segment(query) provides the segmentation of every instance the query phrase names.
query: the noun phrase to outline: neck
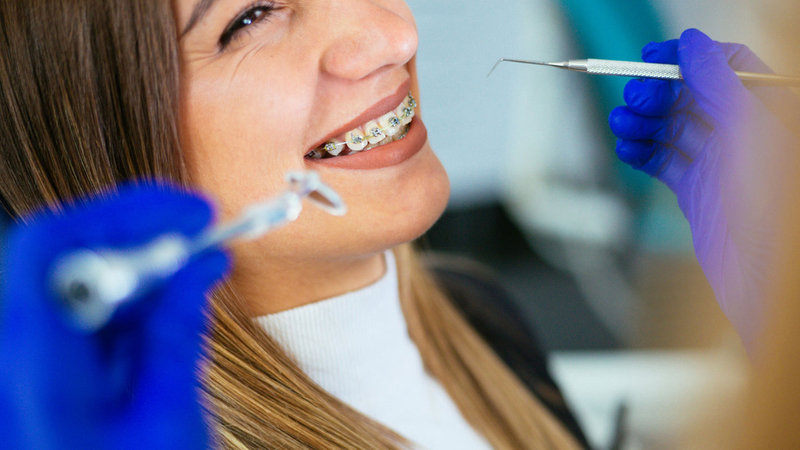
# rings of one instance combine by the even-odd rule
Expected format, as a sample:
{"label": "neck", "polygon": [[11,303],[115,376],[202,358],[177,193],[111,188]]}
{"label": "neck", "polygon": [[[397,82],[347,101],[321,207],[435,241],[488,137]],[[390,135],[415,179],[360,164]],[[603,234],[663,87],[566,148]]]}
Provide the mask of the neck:
{"label": "neck", "polygon": [[256,265],[238,265],[232,275],[232,280],[237,289],[246,301],[249,316],[253,317],[277,313],[361,289],[374,283],[382,277],[386,270],[383,253],[353,259],[322,262],[317,261],[271,261]]}

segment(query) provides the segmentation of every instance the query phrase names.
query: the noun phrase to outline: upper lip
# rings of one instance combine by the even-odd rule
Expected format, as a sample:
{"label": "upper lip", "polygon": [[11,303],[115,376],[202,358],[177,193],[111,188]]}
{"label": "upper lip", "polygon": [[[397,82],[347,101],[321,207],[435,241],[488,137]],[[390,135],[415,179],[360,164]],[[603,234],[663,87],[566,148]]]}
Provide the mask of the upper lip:
{"label": "upper lip", "polygon": [[365,124],[371,120],[376,120],[382,116],[396,109],[409,94],[411,86],[411,80],[410,78],[399,87],[395,93],[379,101],[349,122],[335,130],[323,139],[318,142],[305,153],[307,153],[318,148],[327,142],[334,138]]}

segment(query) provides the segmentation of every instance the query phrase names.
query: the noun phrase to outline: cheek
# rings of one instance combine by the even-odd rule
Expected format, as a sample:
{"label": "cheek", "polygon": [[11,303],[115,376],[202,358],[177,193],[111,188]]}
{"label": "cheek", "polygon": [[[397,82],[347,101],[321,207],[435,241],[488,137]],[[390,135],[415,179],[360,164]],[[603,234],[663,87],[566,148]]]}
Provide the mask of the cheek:
{"label": "cheek", "polygon": [[183,96],[181,137],[184,155],[192,184],[211,195],[220,205],[222,217],[235,216],[247,205],[267,198],[285,189],[284,174],[302,167],[302,156],[297,144],[297,133],[292,132],[303,127],[294,123],[305,117],[305,110],[289,111],[285,105],[297,105],[301,103],[280,98],[280,92],[292,92],[289,88],[266,89],[256,80],[240,77],[232,84],[221,74],[204,80],[195,80]]}

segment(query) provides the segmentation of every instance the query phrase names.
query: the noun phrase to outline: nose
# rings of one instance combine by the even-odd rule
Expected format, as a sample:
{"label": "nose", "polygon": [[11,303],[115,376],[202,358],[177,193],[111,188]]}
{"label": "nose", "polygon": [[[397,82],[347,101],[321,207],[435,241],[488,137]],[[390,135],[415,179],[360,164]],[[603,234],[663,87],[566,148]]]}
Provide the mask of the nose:
{"label": "nose", "polygon": [[381,71],[388,70],[405,64],[417,53],[418,37],[412,16],[402,0],[341,0],[330,3],[336,4],[327,19],[336,32],[331,33],[331,40],[321,58],[321,70],[333,76],[353,80],[359,80]]}

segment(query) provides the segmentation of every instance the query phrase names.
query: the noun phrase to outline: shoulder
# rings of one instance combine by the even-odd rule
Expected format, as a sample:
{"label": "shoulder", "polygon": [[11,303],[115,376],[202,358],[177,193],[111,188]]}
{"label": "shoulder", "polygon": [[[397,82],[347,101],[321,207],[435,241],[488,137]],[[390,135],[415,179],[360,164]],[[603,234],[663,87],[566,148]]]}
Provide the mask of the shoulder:
{"label": "shoulder", "polygon": [[568,407],[557,385],[550,374],[545,351],[541,348],[531,324],[526,321],[514,300],[500,284],[490,270],[468,259],[437,255],[429,258],[429,265],[441,286],[457,308],[493,350],[566,427],[586,446],[586,440],[577,422]]}

